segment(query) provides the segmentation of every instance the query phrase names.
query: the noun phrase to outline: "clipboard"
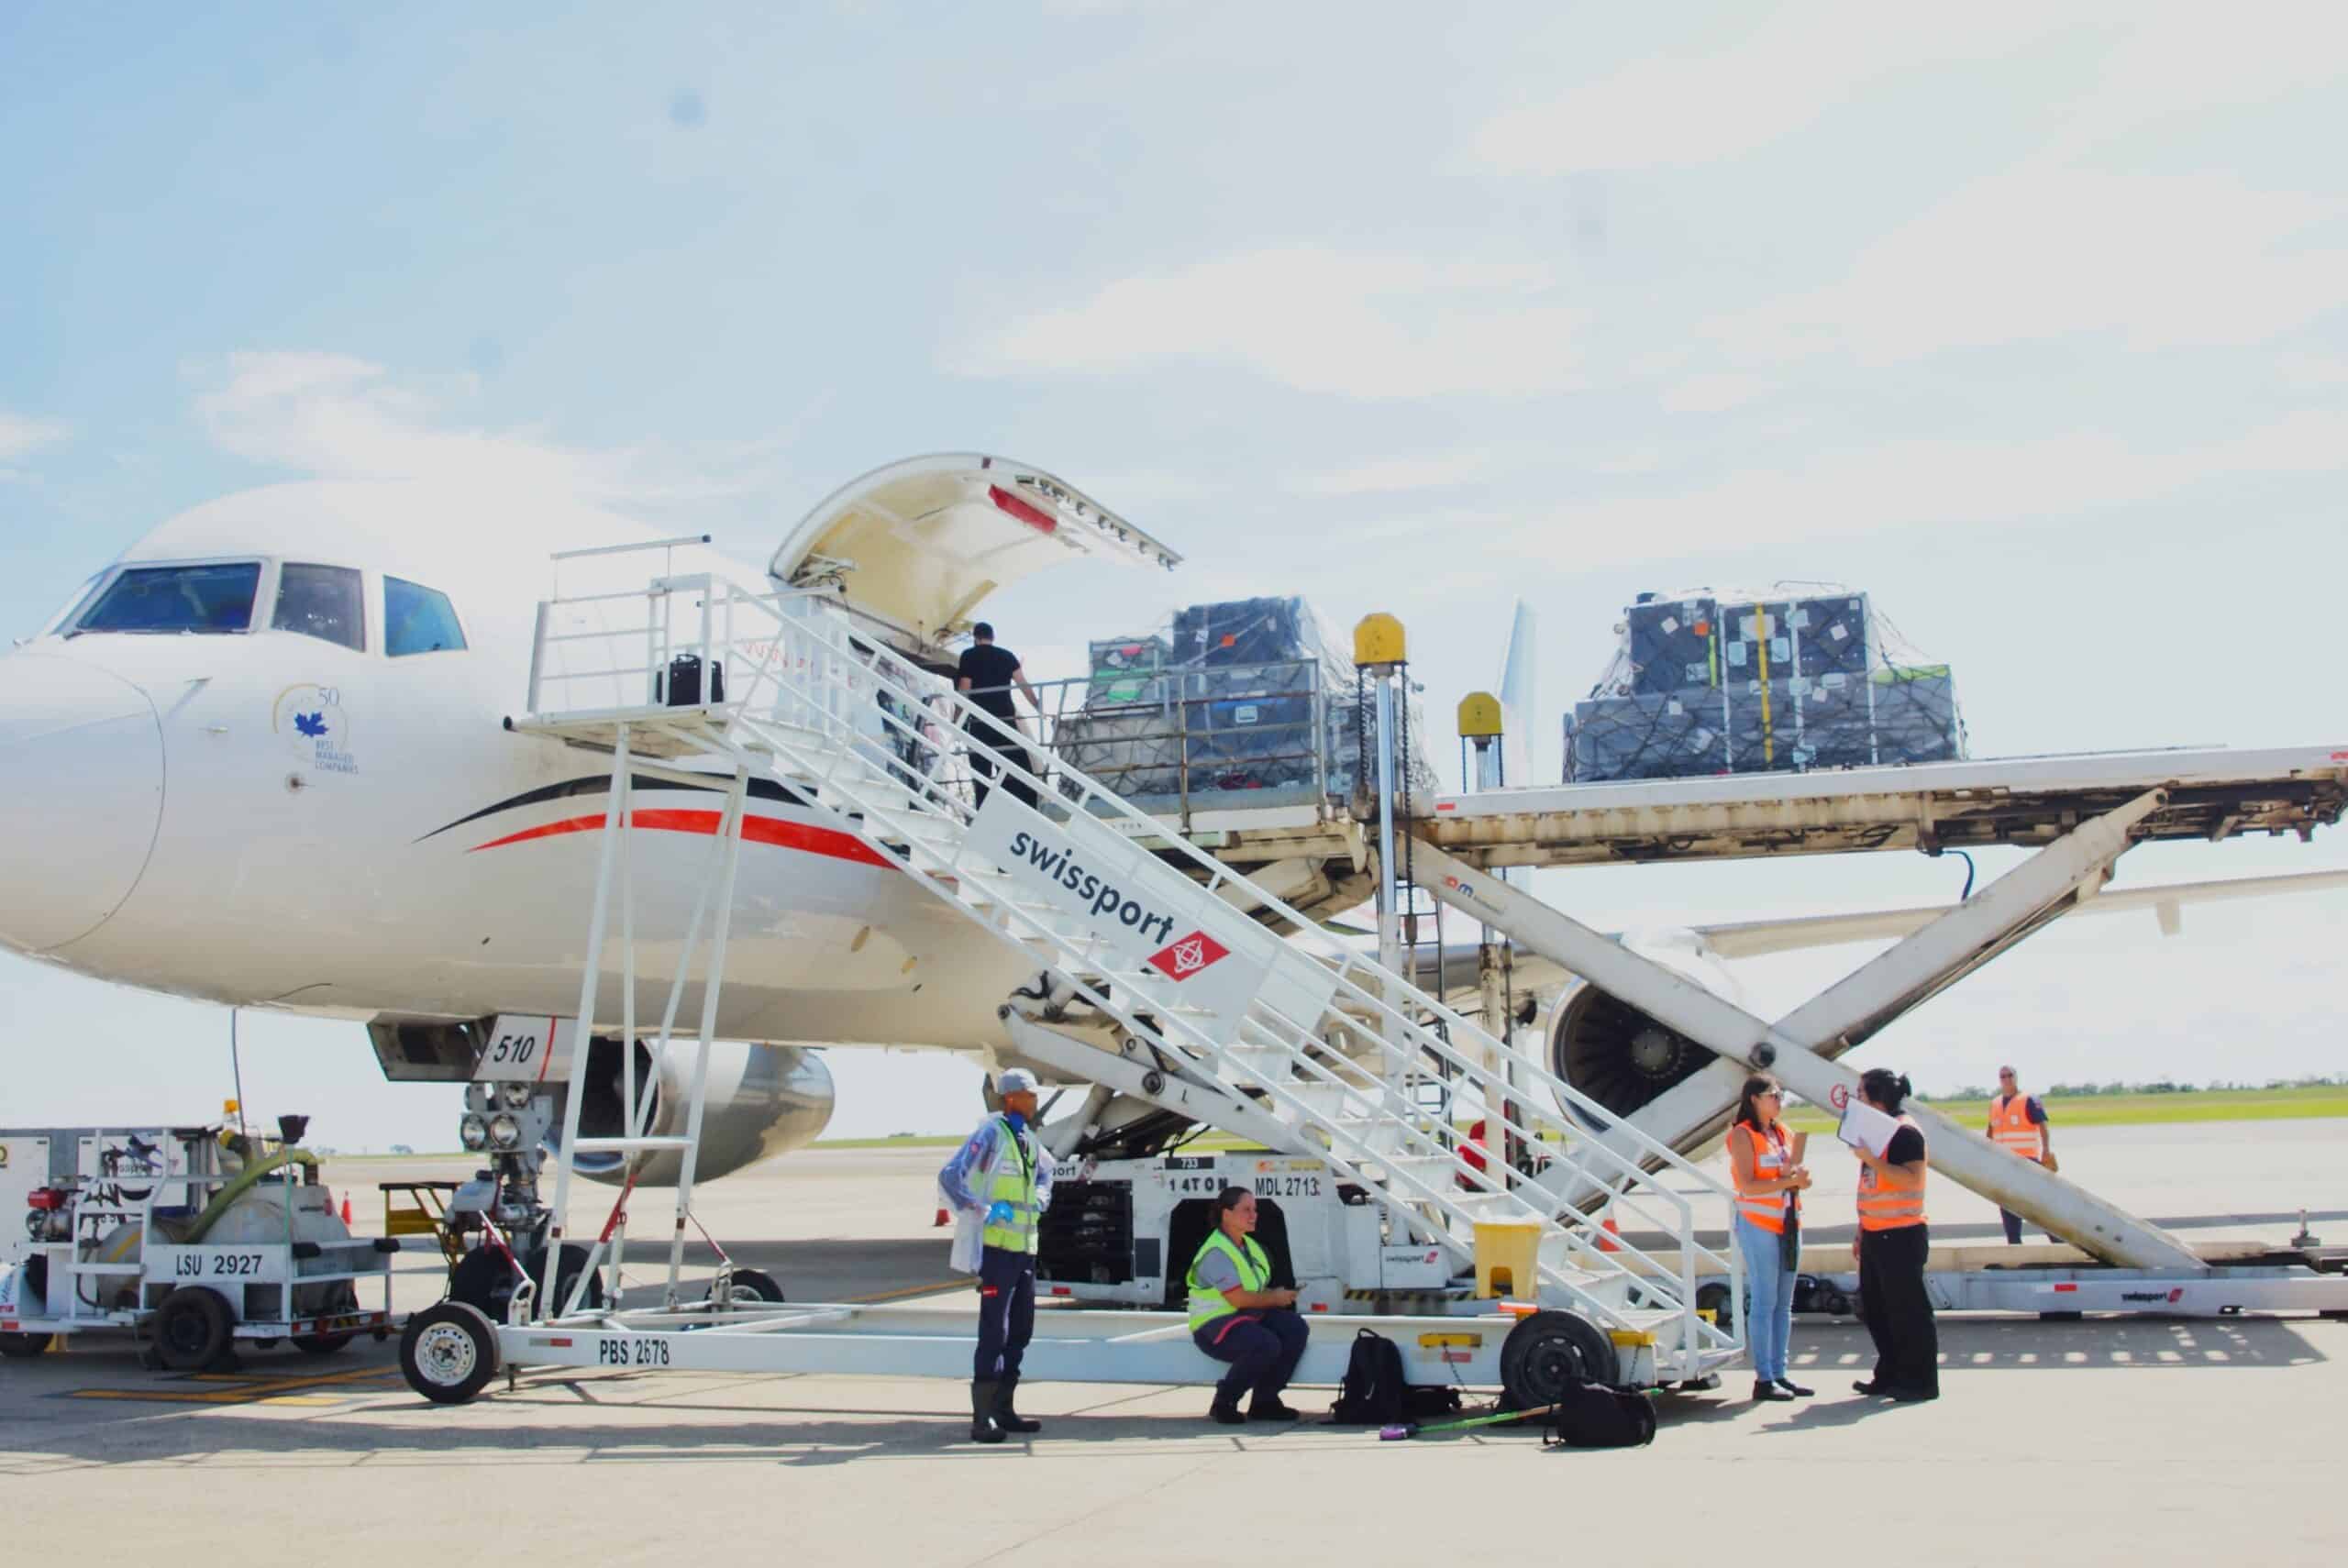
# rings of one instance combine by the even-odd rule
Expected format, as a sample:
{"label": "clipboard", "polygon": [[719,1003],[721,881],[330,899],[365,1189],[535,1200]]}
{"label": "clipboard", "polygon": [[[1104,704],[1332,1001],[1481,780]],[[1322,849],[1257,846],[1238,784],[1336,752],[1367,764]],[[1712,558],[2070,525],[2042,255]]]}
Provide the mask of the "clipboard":
{"label": "clipboard", "polygon": [[1853,1147],[1864,1146],[1873,1154],[1881,1157],[1888,1143],[1900,1125],[1897,1119],[1854,1097],[1845,1108],[1837,1131],[1837,1139]]}

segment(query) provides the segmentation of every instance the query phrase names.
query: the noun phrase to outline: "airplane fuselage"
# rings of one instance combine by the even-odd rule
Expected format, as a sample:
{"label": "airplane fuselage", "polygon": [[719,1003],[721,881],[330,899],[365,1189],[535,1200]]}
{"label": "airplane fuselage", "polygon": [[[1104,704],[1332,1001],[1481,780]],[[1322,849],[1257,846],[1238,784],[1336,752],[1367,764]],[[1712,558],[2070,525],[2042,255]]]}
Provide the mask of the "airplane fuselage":
{"label": "airplane fuselage", "polygon": [[[226,513],[206,528],[168,524],[125,561],[235,558],[260,562],[256,613],[237,633],[66,633],[72,619],[0,660],[0,711],[7,711],[13,835],[30,835],[0,892],[0,940],[38,958],[105,979],[216,1001],[343,1018],[469,1019],[504,1011],[568,1014],[575,1010],[608,801],[608,760],[504,726],[527,698],[532,617],[549,547],[604,544],[626,526],[584,517],[514,533],[494,551],[443,529],[431,549],[409,542],[381,568],[367,556],[383,531],[369,500],[352,502],[371,526],[335,528],[331,507],[290,531],[280,507]],[[769,786],[750,801],[718,1031],[728,1039],[977,1045],[999,1038],[993,1009],[1022,976],[1021,962],[853,838]],[[720,794],[648,778],[629,834],[641,1006],[656,1015],[714,846]],[[325,562],[363,573],[367,631],[358,646],[271,626],[270,609],[286,562]],[[383,644],[384,578],[401,570],[444,589],[462,618],[465,647],[389,657]],[[617,952],[609,954],[597,1016],[615,1021],[620,1006]],[[621,557],[618,569],[640,586],[659,560]],[[709,556],[693,569],[720,569],[764,590],[755,573]],[[701,997],[692,986],[682,1017],[697,1018]]]}

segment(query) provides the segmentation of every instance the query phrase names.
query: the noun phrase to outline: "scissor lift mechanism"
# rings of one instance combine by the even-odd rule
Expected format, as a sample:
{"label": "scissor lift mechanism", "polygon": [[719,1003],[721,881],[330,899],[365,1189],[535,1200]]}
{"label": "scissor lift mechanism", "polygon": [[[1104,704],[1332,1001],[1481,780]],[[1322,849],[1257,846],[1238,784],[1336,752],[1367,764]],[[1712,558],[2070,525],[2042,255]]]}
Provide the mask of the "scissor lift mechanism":
{"label": "scissor lift mechanism", "polygon": [[[1684,1149],[1723,1129],[1744,1073],[1764,1068],[1811,1102],[1840,1109],[1858,1091],[1859,1075],[1837,1059],[1898,1018],[2042,928],[2103,882],[2143,823],[2165,808],[2169,791],[2154,787],[2071,829],[1996,881],[1771,1025],[1496,878],[1423,843],[1418,849],[1437,896],[1711,1050],[1720,1058],[1625,1120],[1659,1141]],[[1924,1129],[1932,1168],[2101,1260],[2107,1268],[2002,1269],[1943,1276],[1940,1290],[1950,1307],[2046,1312],[2110,1310],[2213,1316],[2245,1310],[2348,1310],[2348,1277],[2302,1267],[2212,1264],[2174,1236],[1916,1101],[1906,1108]]]}

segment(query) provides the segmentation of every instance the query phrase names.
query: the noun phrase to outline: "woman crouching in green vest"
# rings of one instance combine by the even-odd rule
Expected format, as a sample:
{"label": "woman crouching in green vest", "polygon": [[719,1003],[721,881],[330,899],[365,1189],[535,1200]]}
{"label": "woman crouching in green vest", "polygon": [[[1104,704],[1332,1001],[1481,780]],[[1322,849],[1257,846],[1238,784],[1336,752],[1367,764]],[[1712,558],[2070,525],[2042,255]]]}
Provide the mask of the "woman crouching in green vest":
{"label": "woman crouching in green vest", "polygon": [[[1309,1338],[1309,1329],[1293,1309],[1295,1289],[1268,1287],[1272,1271],[1265,1252],[1252,1237],[1258,1218],[1256,1198],[1246,1188],[1227,1186],[1214,1201],[1216,1228],[1198,1252],[1188,1272],[1189,1325],[1199,1349],[1233,1368],[1217,1385],[1209,1418],[1221,1423],[1296,1420],[1301,1413],[1282,1403],[1279,1396],[1295,1371]],[[1237,1404],[1241,1392],[1253,1390],[1248,1412],[1243,1415]]]}

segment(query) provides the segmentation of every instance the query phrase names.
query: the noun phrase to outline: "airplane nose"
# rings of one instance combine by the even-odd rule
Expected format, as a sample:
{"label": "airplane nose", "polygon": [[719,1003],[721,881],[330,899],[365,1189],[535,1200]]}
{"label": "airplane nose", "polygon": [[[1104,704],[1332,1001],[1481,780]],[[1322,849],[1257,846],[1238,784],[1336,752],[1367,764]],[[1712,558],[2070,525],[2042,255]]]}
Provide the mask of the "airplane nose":
{"label": "airplane nose", "polygon": [[79,660],[18,652],[0,658],[0,942],[27,953],[51,952],[95,931],[127,900],[143,871],[159,827],[164,782],[161,725],[154,708],[138,686]]}

